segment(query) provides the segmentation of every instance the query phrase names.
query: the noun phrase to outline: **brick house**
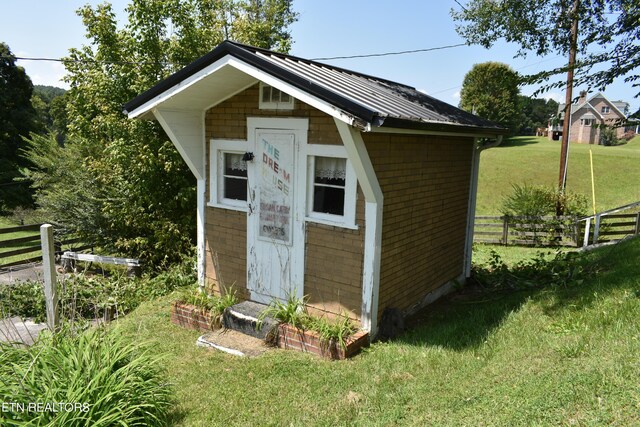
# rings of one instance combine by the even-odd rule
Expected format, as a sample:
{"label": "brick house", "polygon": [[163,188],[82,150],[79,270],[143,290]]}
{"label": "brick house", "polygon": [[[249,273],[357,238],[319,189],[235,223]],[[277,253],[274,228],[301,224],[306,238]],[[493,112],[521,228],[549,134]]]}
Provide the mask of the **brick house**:
{"label": "brick house", "polygon": [[130,118],[158,120],[197,179],[198,273],[201,284],[217,294],[232,285],[244,299],[266,303],[275,298],[284,299],[290,294],[308,297],[308,310],[331,314],[347,312],[374,336],[379,318],[386,307],[398,308],[407,314],[447,292],[454,282],[469,277],[476,191],[480,151],[498,143],[507,130],[419,92],[412,87],[304,59],[227,41],[126,104],[124,109]]}
{"label": "brick house", "polygon": [[[629,107],[629,103],[622,101],[609,101],[603,94],[599,92],[587,99],[587,91],[582,91],[579,98],[576,103],[571,105],[571,120],[569,134],[570,142],[574,142],[588,144],[599,144],[602,125],[614,126],[618,123],[626,120]],[[550,123],[548,135],[549,140],[561,140],[563,129],[565,103],[558,105],[558,112],[557,116],[559,120],[557,125]],[[618,126],[616,129],[617,137],[622,138],[628,128]]]}

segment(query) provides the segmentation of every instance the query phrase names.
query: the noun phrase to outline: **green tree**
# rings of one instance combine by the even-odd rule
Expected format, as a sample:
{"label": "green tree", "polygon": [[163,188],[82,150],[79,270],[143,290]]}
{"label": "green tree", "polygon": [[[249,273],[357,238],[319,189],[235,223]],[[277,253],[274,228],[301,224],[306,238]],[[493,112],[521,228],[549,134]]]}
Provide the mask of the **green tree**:
{"label": "green tree", "polygon": [[23,145],[22,137],[27,137],[36,126],[36,113],[31,103],[33,88],[32,82],[23,68],[16,65],[16,58],[6,43],[0,43],[0,213],[21,205],[28,205],[32,203],[30,190],[24,183],[17,180],[21,175],[20,170],[25,167],[25,162],[18,154]]}
{"label": "green tree", "polygon": [[[457,32],[471,44],[478,44],[488,48],[501,39],[520,45],[519,56],[525,56],[531,52],[538,56],[553,54],[568,56],[571,26],[574,16],[572,12],[574,4],[577,4],[578,34],[578,59],[575,70],[574,85],[603,90],[616,79],[621,78],[635,88],[640,88],[640,44],[640,3],[636,0],[540,0],[532,3],[519,0],[469,0],[459,11],[452,10],[453,19],[458,22]],[[525,82],[532,84],[543,84],[541,92],[552,88],[565,88],[567,67],[559,67],[527,76]],[[640,117],[640,109],[633,114]],[[640,96],[640,90],[634,96]]]}
{"label": "green tree", "polygon": [[461,93],[460,107],[481,117],[495,122],[515,132],[519,118],[518,99],[519,92],[518,85],[518,75],[508,65],[496,62],[488,62],[474,65],[464,78]]}
{"label": "green tree", "polygon": [[[286,52],[292,43],[288,26],[297,18],[291,7],[291,0],[133,0],[127,9],[128,23],[119,26],[110,4],[83,7],[77,12],[83,21],[90,44],[71,50],[65,64],[70,89],[66,95],[66,115],[69,141],[64,148],[68,166],[83,169],[66,178],[48,182],[46,174],[37,176],[38,202],[48,209],[52,219],[111,250],[139,257],[157,264],[175,259],[191,245],[195,236],[195,180],[158,123],[128,119],[122,112],[122,105],[156,83],[212,49],[226,38]],[[63,212],[68,206],[86,206],[83,210],[92,214],[73,216]],[[46,153],[36,153],[31,157],[40,161],[40,171],[47,170]],[[84,191],[75,193],[60,187],[81,185]]]}
{"label": "green tree", "polygon": [[518,133],[522,135],[530,135],[534,133],[537,128],[547,127],[549,119],[557,114],[558,104],[555,100],[551,99],[545,100],[546,99],[534,98],[529,96],[519,95],[518,100],[520,111],[519,129]]}
{"label": "green tree", "polygon": [[60,88],[51,86],[35,85],[33,95],[31,99],[34,108],[37,114],[37,126],[35,131],[39,133],[45,133],[50,132],[56,135],[59,142],[63,142],[66,131],[66,126],[64,121],[60,122],[60,106],[64,104],[64,96],[67,90]]}

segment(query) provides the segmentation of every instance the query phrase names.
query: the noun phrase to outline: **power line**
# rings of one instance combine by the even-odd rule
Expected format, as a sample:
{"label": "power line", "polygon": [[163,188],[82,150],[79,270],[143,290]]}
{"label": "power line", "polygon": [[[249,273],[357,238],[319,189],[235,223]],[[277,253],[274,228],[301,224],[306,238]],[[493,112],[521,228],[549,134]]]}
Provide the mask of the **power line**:
{"label": "power line", "polygon": [[311,60],[325,60],[346,59],[359,58],[378,57],[396,55],[408,54],[440,50],[458,47],[464,46],[468,45],[465,43],[461,43],[457,44],[429,48],[410,50],[380,53],[357,55],[343,56],[331,57],[327,57],[311,58]]}
{"label": "power line", "polygon": [[[328,60],[345,59],[362,58],[409,54],[433,51],[465,46],[468,44],[464,43],[460,43],[458,44],[441,46],[421,49],[368,54],[331,57],[310,58],[313,60]],[[77,60],[71,59],[52,58],[40,57],[15,57],[16,60],[37,61],[62,62],[74,62],[79,63],[86,62],[104,64],[120,64],[135,65],[162,64],[164,65],[172,63],[166,62],[162,63],[154,62],[143,62],[121,61],[101,61],[89,59],[84,60],[82,59]],[[176,65],[185,65],[183,64],[173,64]]]}
{"label": "power line", "polygon": [[[102,61],[90,59],[72,59],[37,57],[13,57],[17,60],[34,61],[60,62],[62,63],[68,62],[79,63],[113,64],[124,65],[159,65],[157,64],[166,65],[186,65],[186,63],[180,63],[176,64],[168,62],[159,62],[137,61]],[[7,57],[1,57],[4,58],[9,58]]]}

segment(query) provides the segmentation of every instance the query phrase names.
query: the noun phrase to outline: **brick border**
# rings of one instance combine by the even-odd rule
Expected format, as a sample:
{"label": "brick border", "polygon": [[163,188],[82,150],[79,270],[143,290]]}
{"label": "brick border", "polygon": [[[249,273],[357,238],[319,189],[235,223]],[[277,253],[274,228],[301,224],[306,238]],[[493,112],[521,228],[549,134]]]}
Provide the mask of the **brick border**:
{"label": "brick border", "polygon": [[209,331],[214,330],[212,318],[210,312],[193,305],[175,301],[171,306],[171,322],[179,326],[189,329],[204,331]]}
{"label": "brick border", "polygon": [[343,360],[351,357],[359,352],[364,347],[369,345],[369,336],[368,332],[358,331],[347,339],[345,348],[342,348],[337,342],[324,343],[316,332],[303,330],[294,327],[288,324],[280,324],[277,328],[277,344],[280,348],[293,350],[310,353],[326,358],[334,360]]}

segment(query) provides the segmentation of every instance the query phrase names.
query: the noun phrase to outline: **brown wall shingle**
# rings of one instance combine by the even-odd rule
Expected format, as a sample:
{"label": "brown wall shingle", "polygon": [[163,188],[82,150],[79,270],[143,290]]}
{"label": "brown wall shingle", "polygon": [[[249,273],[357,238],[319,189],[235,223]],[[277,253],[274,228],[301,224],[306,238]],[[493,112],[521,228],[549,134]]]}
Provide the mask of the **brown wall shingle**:
{"label": "brown wall shingle", "polygon": [[464,252],[473,138],[377,134],[362,134],[384,195],[379,312],[388,306],[408,310],[430,292],[463,273]]}

